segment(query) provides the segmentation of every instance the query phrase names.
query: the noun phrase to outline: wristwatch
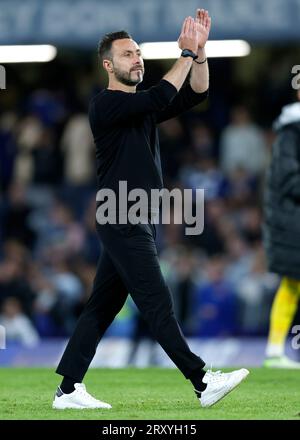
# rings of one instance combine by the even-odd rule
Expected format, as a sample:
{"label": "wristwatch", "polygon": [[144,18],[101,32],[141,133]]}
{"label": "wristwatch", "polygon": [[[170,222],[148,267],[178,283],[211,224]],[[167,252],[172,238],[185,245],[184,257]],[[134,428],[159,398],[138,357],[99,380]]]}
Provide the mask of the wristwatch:
{"label": "wristwatch", "polygon": [[194,52],[188,49],[183,49],[181,53],[181,56],[184,57],[192,57],[194,61],[195,60],[199,57],[194,53]]}

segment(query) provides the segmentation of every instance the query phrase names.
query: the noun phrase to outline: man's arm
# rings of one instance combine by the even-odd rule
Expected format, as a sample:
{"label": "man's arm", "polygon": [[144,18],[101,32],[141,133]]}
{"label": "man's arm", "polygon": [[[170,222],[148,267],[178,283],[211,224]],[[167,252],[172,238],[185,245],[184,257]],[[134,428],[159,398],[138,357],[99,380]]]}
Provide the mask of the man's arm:
{"label": "man's arm", "polygon": [[158,124],[172,118],[177,116],[186,111],[201,103],[207,98],[208,94],[208,90],[200,93],[196,93],[192,88],[190,83],[189,83],[182,87],[175,97],[165,109],[156,113],[156,123]]}
{"label": "man's arm", "polygon": [[205,51],[205,45],[208,38],[211,24],[211,20],[207,11],[199,9],[197,11],[195,22],[197,33],[197,40],[198,44],[197,53],[198,57],[192,64],[190,79],[189,84],[182,88],[179,92],[166,108],[156,113],[156,121],[159,123],[174,117],[192,108],[202,102],[208,96],[209,80],[209,71]]}
{"label": "man's arm", "polygon": [[205,45],[208,39],[211,26],[211,19],[207,11],[203,9],[197,9],[195,21],[196,25],[197,33],[198,45],[198,49],[197,53],[198,57],[194,62],[192,68],[190,82],[192,89],[197,93],[203,93],[208,89],[209,85],[209,75],[208,64],[206,55],[205,50]]}
{"label": "man's arm", "polygon": [[[193,61],[192,57],[180,57],[176,62],[173,67],[163,78],[167,80],[173,84],[177,89],[179,91],[183,84],[191,68]],[[195,53],[197,52],[198,46],[198,35],[195,21],[191,17],[187,17],[184,21],[178,43],[180,49],[188,49]]]}
{"label": "man's arm", "polygon": [[[202,64],[198,64],[194,61],[192,64],[190,80],[188,84],[181,88],[179,92],[169,104],[166,108],[160,111],[156,112],[156,121],[158,124],[179,115],[204,101],[208,97],[209,79],[209,74],[208,63],[207,60]],[[202,61],[206,58],[204,49],[199,49],[197,54],[200,61]]]}
{"label": "man's arm", "polygon": [[[208,90],[209,86],[209,74],[208,63],[205,52],[205,48],[199,48],[197,54],[198,56],[197,60],[193,62],[191,71],[190,82],[191,87],[195,93],[203,93]],[[201,62],[204,61],[202,64],[198,64],[198,62]]]}

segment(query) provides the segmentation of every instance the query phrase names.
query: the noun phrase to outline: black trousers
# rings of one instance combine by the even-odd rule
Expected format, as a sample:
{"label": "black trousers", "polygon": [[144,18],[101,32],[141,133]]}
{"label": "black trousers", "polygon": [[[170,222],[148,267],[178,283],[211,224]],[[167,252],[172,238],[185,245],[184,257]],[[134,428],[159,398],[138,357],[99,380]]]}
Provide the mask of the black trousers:
{"label": "black trousers", "polygon": [[72,377],[77,382],[81,382],[95,354],[97,346],[106,330],[124,305],[129,293],[146,321],[152,334],[170,358],[183,374],[187,378],[195,374],[196,370],[204,368],[205,363],[201,358],[190,351],[174,314],[173,300],[161,272],[159,264],[155,242],[155,226],[149,222],[148,224],[102,225],[97,224],[97,231],[103,245],[103,251],[99,261],[91,295],[85,306],[56,371],[60,375]]}

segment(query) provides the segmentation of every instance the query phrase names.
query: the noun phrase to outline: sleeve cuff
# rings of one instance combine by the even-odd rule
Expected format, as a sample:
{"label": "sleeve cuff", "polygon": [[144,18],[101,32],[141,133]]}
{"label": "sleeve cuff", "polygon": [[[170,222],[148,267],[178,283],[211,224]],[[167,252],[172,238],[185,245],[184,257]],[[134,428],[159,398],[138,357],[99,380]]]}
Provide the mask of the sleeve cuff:
{"label": "sleeve cuff", "polygon": [[188,87],[190,95],[194,102],[195,101],[199,101],[199,103],[203,101],[208,97],[209,93],[209,87],[206,91],[198,93],[193,90],[189,82],[187,86]]}

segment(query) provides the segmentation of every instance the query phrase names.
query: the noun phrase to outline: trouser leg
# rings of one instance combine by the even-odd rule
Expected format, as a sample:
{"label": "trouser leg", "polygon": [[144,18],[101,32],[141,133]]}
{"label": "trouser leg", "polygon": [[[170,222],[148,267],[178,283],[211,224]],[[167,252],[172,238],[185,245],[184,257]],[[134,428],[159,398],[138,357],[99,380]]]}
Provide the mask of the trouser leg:
{"label": "trouser leg", "polygon": [[156,247],[153,236],[153,232],[150,225],[98,225],[98,230],[105,247],[109,253],[114,265],[138,308],[146,321],[154,337],[187,379],[205,365],[204,361],[189,349],[175,316],[173,302],[170,291],[162,275],[158,259]]}
{"label": "trouser leg", "polygon": [[123,306],[128,295],[128,292],[105,249],[104,249],[99,261],[91,295],[86,304],[78,321],[74,331],[69,341],[56,371],[59,374],[73,378],[77,382],[81,382],[95,354],[97,346],[104,333]]}
{"label": "trouser leg", "polygon": [[284,353],[285,344],[288,334],[296,313],[298,305],[299,291],[300,283],[298,280],[294,280],[284,276],[277,291],[273,302],[270,317],[270,326],[266,351],[267,357],[275,357],[282,356]]}

